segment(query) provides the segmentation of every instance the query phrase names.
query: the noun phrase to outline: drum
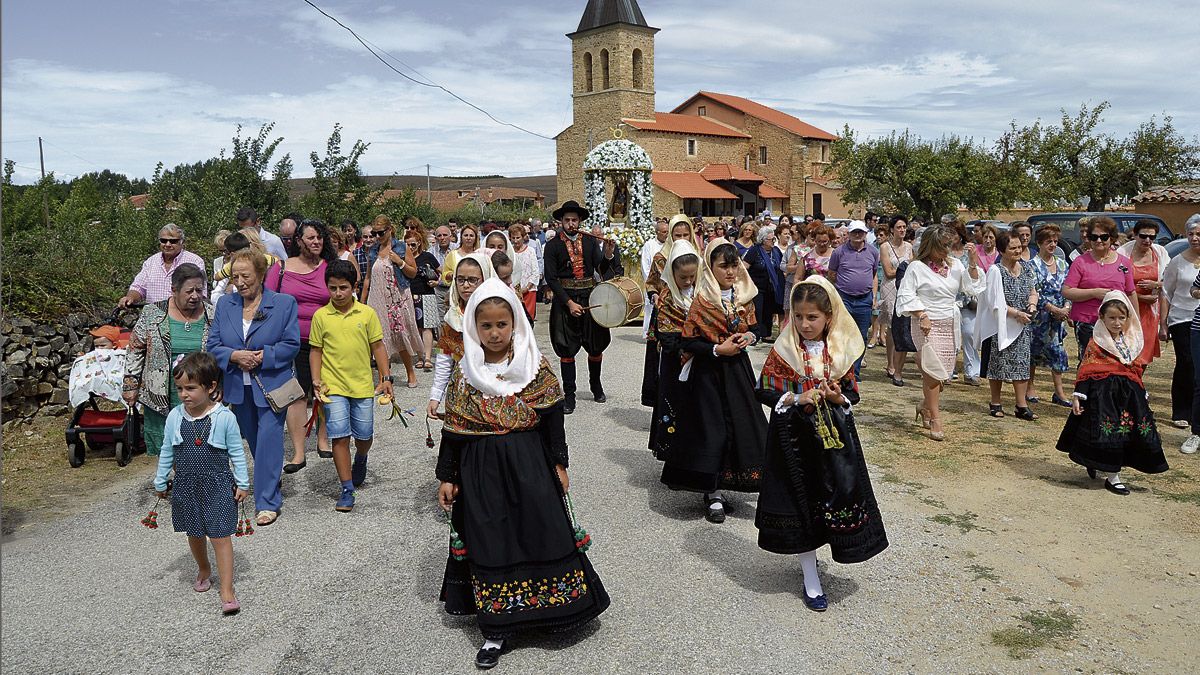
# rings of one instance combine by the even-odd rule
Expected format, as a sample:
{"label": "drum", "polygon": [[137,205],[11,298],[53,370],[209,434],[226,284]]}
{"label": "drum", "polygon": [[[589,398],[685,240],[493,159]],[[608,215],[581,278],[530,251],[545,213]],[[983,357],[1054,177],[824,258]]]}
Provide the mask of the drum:
{"label": "drum", "polygon": [[643,309],[644,301],[641,287],[632,279],[625,277],[617,277],[597,285],[590,294],[588,303],[591,315],[598,325],[607,328],[617,328],[639,318]]}

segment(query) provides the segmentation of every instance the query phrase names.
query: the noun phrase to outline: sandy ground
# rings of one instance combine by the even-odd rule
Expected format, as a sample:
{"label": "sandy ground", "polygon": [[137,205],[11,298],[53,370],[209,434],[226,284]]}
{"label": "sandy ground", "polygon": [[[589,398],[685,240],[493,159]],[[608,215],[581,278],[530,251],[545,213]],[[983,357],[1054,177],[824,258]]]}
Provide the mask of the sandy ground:
{"label": "sandy ground", "polygon": [[[576,509],[597,542],[590,554],[613,599],[613,608],[580,634],[568,639],[533,636],[516,641],[499,668],[509,672],[1104,672],[1185,672],[1197,670],[1200,539],[1200,457],[1177,453],[1185,433],[1160,423],[1172,469],[1162,476],[1127,475],[1133,496],[1112,496],[1052,447],[1067,412],[1041,403],[1042,421],[987,418],[985,389],[952,384],[945,395],[947,442],[934,443],[911,421],[919,388],[895,388],[882,377],[882,349],[869,351],[858,421],[892,546],[866,565],[840,566],[822,554],[821,571],[832,609],[820,616],[804,609],[798,562],[757,549],[752,495],[735,495],[738,512],[720,527],[702,521],[697,497],[668,492],[657,481],[658,464],[644,448],[649,413],[637,403],[642,351],[636,328],[619,329],[605,361],[610,403],[596,406],[581,392],[579,411],[568,419]],[[424,447],[425,425],[377,421],[378,446],[354,515],[335,514],[333,464],[314,455],[307,470],[285,480],[285,512],[279,523],[235,544],[242,615],[224,620],[217,612],[216,595],[198,597],[189,587],[194,568],[181,535],[136,524],[154,501],[147,489],[152,462],[143,456],[119,470],[110,457],[91,456],[83,469],[70,470],[62,454],[61,420],[5,434],[2,663],[4,672],[230,671],[235,672],[468,672],[480,638],[471,621],[446,617],[436,600],[445,556],[446,529],[433,508],[433,453]],[[1155,411],[1164,411],[1171,367],[1169,353],[1152,366],[1148,382]],[[425,390],[400,390],[404,406],[420,405]],[[752,358],[760,365],[767,349],[756,348]],[[546,352],[544,321],[537,327]]]}

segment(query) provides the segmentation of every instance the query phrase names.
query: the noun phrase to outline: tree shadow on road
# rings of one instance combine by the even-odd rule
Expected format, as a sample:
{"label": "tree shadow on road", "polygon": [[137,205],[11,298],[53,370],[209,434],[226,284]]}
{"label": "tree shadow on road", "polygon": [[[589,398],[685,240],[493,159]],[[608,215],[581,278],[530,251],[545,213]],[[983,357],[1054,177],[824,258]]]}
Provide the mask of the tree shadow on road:
{"label": "tree shadow on road", "polygon": [[[803,577],[798,560],[793,556],[780,556],[762,551],[755,544],[720,526],[698,529],[685,538],[685,549],[694,556],[711,564],[730,580],[742,588],[755,594],[770,595],[785,593],[794,595],[800,603],[804,592]],[[835,604],[857,592],[860,586],[852,579],[832,574],[827,559],[819,560],[819,571],[823,587],[830,603]]]}

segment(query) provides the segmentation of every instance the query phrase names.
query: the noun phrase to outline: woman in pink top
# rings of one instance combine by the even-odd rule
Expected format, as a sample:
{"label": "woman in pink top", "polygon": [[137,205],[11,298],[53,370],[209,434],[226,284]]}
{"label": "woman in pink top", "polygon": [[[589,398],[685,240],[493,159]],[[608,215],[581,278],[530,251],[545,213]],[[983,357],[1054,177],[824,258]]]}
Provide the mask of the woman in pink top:
{"label": "woman in pink top", "polygon": [[[265,281],[266,288],[293,296],[297,302],[301,343],[300,350],[294,361],[294,370],[306,396],[290,405],[286,414],[286,425],[294,450],[292,461],[284,466],[284,473],[294,473],[306,467],[305,450],[305,427],[309,417],[308,406],[313,397],[311,371],[309,365],[309,330],[314,313],[329,302],[330,298],[325,279],[327,263],[338,258],[336,248],[324,224],[318,220],[304,220],[297,229],[287,259],[281,268],[278,262],[268,270]],[[323,418],[318,429],[318,454],[323,457],[332,456]]]}
{"label": "woman in pink top", "polygon": [[990,224],[984,223],[976,229],[975,233],[979,250],[978,256],[981,270],[986,274],[991,267],[999,259],[999,252],[997,249],[997,230]]}
{"label": "woman in pink top", "polygon": [[1118,290],[1131,296],[1130,300],[1136,307],[1136,301],[1132,296],[1135,290],[1131,260],[1112,249],[1117,233],[1117,224],[1109,217],[1096,217],[1088,220],[1085,228],[1087,252],[1081,255],[1071,264],[1062,289],[1062,296],[1073,303],[1069,318],[1074,322],[1080,361],[1091,338],[1102,300],[1109,291]]}
{"label": "woman in pink top", "polygon": [[813,275],[824,276],[827,272],[833,249],[832,243],[834,239],[834,233],[832,229],[824,225],[812,227],[809,231],[814,241],[814,248],[804,257],[804,271],[803,278]]}

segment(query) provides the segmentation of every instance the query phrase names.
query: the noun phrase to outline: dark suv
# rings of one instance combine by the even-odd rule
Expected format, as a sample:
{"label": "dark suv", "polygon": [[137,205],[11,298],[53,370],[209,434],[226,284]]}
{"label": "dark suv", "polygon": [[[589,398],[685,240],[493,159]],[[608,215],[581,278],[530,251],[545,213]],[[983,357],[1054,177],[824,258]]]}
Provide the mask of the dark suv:
{"label": "dark suv", "polygon": [[1156,216],[1143,214],[1119,212],[1062,212],[1031,215],[1027,220],[1036,230],[1047,223],[1054,223],[1061,228],[1060,246],[1069,256],[1074,257],[1074,251],[1079,248],[1081,241],[1081,234],[1078,222],[1084,218],[1099,216],[1109,217],[1117,223],[1119,232],[1128,233],[1139,220],[1148,220],[1154,222],[1158,228],[1157,244],[1165,245],[1176,237],[1162,219]]}

